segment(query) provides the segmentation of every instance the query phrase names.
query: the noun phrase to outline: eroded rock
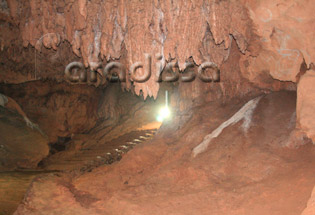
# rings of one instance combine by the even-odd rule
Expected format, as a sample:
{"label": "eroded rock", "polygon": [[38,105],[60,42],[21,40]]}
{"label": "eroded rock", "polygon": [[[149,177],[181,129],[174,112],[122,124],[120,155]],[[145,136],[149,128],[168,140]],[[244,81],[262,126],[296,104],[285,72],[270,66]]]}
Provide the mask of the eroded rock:
{"label": "eroded rock", "polygon": [[25,84],[15,85],[1,85],[0,88],[4,94],[14,98],[31,119],[35,121],[47,135],[52,143],[57,142],[58,137],[71,137],[72,134],[85,133],[94,127],[97,121],[97,109],[99,101],[100,89],[86,86],[84,88],[79,85],[71,85],[64,83],[59,83],[47,81],[43,82],[37,81],[39,82],[30,82]]}
{"label": "eroded rock", "polygon": [[261,47],[260,51],[253,56],[249,56],[254,53],[248,53],[242,58],[246,68],[242,73],[248,73],[247,76],[250,80],[255,81],[260,75],[267,71],[274,78],[279,80],[296,82],[296,76],[300,70],[301,65],[304,60],[308,67],[315,61],[314,42],[315,32],[311,29],[315,29],[315,18],[313,14],[314,2],[309,0],[301,1],[297,1],[291,0],[287,1],[279,0],[268,0],[266,1],[244,1],[249,11],[250,17],[253,21],[253,25],[259,38],[259,42]]}
{"label": "eroded rock", "polygon": [[[67,1],[61,0],[53,2],[37,1],[33,0],[21,2],[13,0],[8,0],[12,22],[17,25],[21,36],[16,39],[20,46],[33,46],[39,52],[42,46],[57,51],[64,41],[70,43],[73,53],[82,59],[85,66],[95,69],[98,64],[106,60],[123,60],[128,69],[133,63],[140,62],[145,63],[145,53],[152,55],[152,72],[151,77],[146,83],[134,83],[134,90],[138,95],[142,93],[144,97],[151,96],[156,98],[160,86],[155,80],[161,70],[155,68],[158,62],[163,69],[165,61],[175,59],[179,61],[179,68],[184,69],[186,60],[192,57],[197,66],[206,61],[211,61],[220,66],[230,53],[231,43],[234,37],[241,52],[245,52],[255,36],[252,30],[251,22],[245,6],[238,1],[211,2],[196,1],[192,2],[183,0],[162,2],[150,1],[131,1],[124,3],[117,1],[108,2],[98,1]],[[38,72],[37,77],[43,77],[42,70],[38,65]],[[132,88],[128,81],[124,86],[128,89]],[[5,42],[4,46],[8,47],[10,42]],[[161,55],[161,60],[156,58],[157,54]],[[64,62],[65,66],[71,62]],[[8,31],[8,27],[3,29]]]}
{"label": "eroded rock", "polygon": [[[137,62],[145,63],[145,53],[150,54],[152,58],[152,73],[150,78],[146,83],[127,82],[122,84],[127,90],[133,90],[137,95],[142,94],[144,98],[152,96],[156,98],[160,86],[155,80],[167,62],[177,60],[181,69],[185,68],[185,62],[191,58],[198,66],[206,61],[214,62],[220,69],[232,52],[232,41],[235,40],[238,48],[237,52],[243,53],[242,57],[238,59],[243,77],[263,89],[274,83],[273,89],[279,90],[276,80],[296,82],[296,76],[300,70],[301,64],[305,62],[307,68],[314,60],[314,46],[312,42],[314,25],[314,18],[312,14],[312,2],[306,0],[297,2],[280,0],[274,1],[254,2],[245,0],[223,1],[199,1],[189,2],[181,0],[161,2],[149,1],[142,2],[136,1],[130,1],[123,3],[116,1],[109,2],[97,1],[70,1],[60,0],[52,2],[38,1],[24,1],[8,0],[6,12],[2,12],[0,18],[6,23],[0,26],[0,44],[2,57],[8,56],[8,60],[2,60],[5,64],[4,70],[12,73],[0,72],[0,81],[12,83],[19,83],[31,80],[48,77],[58,80],[64,80],[63,71],[67,64],[73,61],[82,61],[87,68],[95,69],[100,65],[105,66],[108,61],[117,60],[124,64],[126,68]],[[160,64],[159,69],[155,64]],[[160,59],[155,55],[161,55]]]}
{"label": "eroded rock", "polygon": [[245,101],[232,103],[223,106],[216,102],[195,109],[193,116],[184,123],[173,122],[169,124],[164,124],[156,135],[151,141],[138,146],[123,156],[119,163],[109,166],[101,166],[72,179],[69,186],[67,176],[53,176],[34,182],[26,195],[25,201],[21,204],[15,214],[29,214],[38,213],[44,210],[46,214],[66,213],[85,214],[117,214],[121,215],[138,214],[195,214],[209,214],[209,210],[215,214],[251,215],[255,214],[259,215],[300,214],[309,198],[310,188],[314,187],[314,176],[315,152],[313,146],[309,145],[299,151],[290,151],[283,148],[284,144],[288,139],[289,134],[294,128],[290,119],[295,109],[295,93],[282,92],[267,95],[261,99],[253,114],[251,126],[246,133],[242,128],[242,123],[237,123],[223,131],[203,154],[194,159],[190,156],[192,148],[202,141],[203,137],[213,130],[240,109]]}
{"label": "eroded rock", "polygon": [[36,130],[33,130],[27,126],[22,117],[5,109],[5,108],[0,107],[0,170],[7,170],[29,168],[36,168],[38,163],[49,154],[48,140]]}
{"label": "eroded rock", "polygon": [[297,127],[306,133],[308,137],[312,139],[313,143],[315,143],[315,123],[314,119],[315,111],[315,71],[313,70],[309,70],[302,76],[298,85],[297,96]]}

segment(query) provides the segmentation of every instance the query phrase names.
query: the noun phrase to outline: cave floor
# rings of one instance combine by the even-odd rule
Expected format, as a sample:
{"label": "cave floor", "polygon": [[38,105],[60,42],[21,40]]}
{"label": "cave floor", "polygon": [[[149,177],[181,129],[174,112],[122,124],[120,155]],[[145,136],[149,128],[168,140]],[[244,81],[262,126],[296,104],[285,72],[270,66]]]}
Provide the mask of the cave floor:
{"label": "cave floor", "polygon": [[133,131],[116,138],[106,143],[82,149],[73,153],[61,153],[61,155],[54,156],[46,161],[36,170],[0,172],[0,215],[9,215],[14,213],[24,196],[32,181],[38,176],[43,176],[53,172],[58,172],[67,171],[65,172],[80,171],[85,172],[102,165],[111,164],[121,159],[123,155],[136,146],[149,140],[153,137],[157,130],[155,128],[150,130],[145,130]]}
{"label": "cave floor", "polygon": [[0,172],[0,215],[8,215],[13,213],[16,209],[18,205],[22,200],[32,180],[37,176],[44,174],[48,172],[36,171],[26,171],[24,172]]}
{"label": "cave floor", "polygon": [[[187,116],[186,120],[165,122],[158,131],[154,130],[134,131],[113,139],[105,144],[98,143],[76,149],[73,153],[58,153],[44,162],[42,168],[49,170],[57,170],[61,172],[41,176],[34,180],[35,174],[24,180],[25,187],[20,189],[27,189],[27,183],[33,179],[31,186],[26,193],[25,200],[18,207],[14,215],[37,214],[76,214],[104,214],[125,215],[134,214],[169,215],[204,214],[253,215],[299,215],[306,207],[315,183],[315,147],[308,140],[295,135],[295,94],[291,92],[282,92],[266,95],[261,99],[251,118],[251,127],[245,131],[241,121],[226,128],[209,146],[207,150],[195,157],[192,156],[192,149],[200,143],[206,135],[231,117],[244,105],[245,101],[232,100],[229,104],[214,103],[196,108],[193,116]],[[133,150],[123,154],[123,150],[128,151],[127,142]],[[103,165],[111,163],[116,160],[120,160],[110,165]],[[112,157],[106,157],[107,153],[111,153]]]}
{"label": "cave floor", "polygon": [[145,142],[152,139],[157,130],[153,129],[151,130],[147,130],[133,131],[118,137],[110,141],[105,143],[101,143],[77,150],[69,150],[70,153],[59,153],[45,161],[42,168],[46,170],[71,171],[76,170],[84,171],[88,171],[99,166],[106,164],[111,164],[116,161],[119,161],[125,153],[132,149],[137,145]]}

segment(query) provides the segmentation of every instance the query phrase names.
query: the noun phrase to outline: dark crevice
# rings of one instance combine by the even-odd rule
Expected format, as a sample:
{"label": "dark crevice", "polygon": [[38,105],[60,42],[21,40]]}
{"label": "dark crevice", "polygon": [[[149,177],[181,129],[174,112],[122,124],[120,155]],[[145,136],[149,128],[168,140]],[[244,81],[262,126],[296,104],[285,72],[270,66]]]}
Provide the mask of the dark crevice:
{"label": "dark crevice", "polygon": [[55,143],[51,143],[49,144],[50,148],[50,155],[63,151],[65,151],[67,149],[69,141],[71,141],[71,137],[58,137],[58,141]]}

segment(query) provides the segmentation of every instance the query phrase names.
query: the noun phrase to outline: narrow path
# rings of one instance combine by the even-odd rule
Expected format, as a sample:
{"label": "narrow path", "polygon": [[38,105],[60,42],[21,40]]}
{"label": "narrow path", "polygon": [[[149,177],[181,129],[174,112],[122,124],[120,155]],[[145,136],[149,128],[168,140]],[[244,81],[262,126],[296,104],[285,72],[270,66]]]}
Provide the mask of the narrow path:
{"label": "narrow path", "polygon": [[55,161],[51,161],[48,163],[43,165],[43,168],[47,170],[69,171],[76,170],[87,171],[101,165],[107,164],[111,164],[116,161],[119,161],[124,153],[126,153],[137,145],[145,142],[152,139],[157,130],[153,129],[154,130],[149,130],[135,131],[128,133],[110,141],[90,148],[82,149],[74,154],[64,157]]}
{"label": "narrow path", "polygon": [[123,154],[140,144],[152,139],[157,130],[155,129],[150,130],[134,131],[116,138],[109,142],[105,143],[89,148],[81,150],[63,159],[55,160],[51,161],[43,166],[44,171],[35,171],[13,172],[0,172],[0,215],[11,215],[16,209],[18,205],[22,200],[30,184],[35,177],[54,171],[71,171],[73,170],[88,171],[98,166],[110,164],[121,159]]}

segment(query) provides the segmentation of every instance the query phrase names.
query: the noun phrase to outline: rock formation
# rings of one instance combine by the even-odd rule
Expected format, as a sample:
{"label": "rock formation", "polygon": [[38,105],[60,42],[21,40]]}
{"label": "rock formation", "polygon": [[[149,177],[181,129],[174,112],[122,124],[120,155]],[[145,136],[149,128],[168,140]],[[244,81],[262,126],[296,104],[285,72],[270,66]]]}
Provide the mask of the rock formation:
{"label": "rock formation", "polygon": [[[164,2],[154,1],[115,1],[109,2],[97,1],[92,2],[84,0],[76,1],[60,0],[52,2],[37,0],[23,1],[9,0],[3,2],[3,11],[0,18],[11,25],[1,25],[1,50],[10,55],[10,61],[19,61],[16,53],[20,52],[24,53],[23,59],[37,56],[37,61],[28,61],[28,71],[15,71],[19,77],[21,81],[46,77],[60,79],[64,68],[71,60],[76,59],[82,60],[85,66],[93,70],[100,64],[104,65],[110,60],[121,60],[128,69],[135,62],[145,62],[145,52],[152,55],[153,74],[147,83],[134,83],[136,93],[156,97],[160,85],[153,80],[160,71],[156,68],[155,63],[165,65],[165,61],[177,60],[181,69],[184,69],[184,62],[191,57],[198,66],[207,60],[216,63],[220,68],[229,55],[233,38],[237,42],[238,48],[243,54],[240,63],[243,76],[247,79],[259,85],[269,76],[278,80],[295,82],[303,61],[309,67],[314,60],[314,45],[311,40],[314,36],[314,18],[312,14],[312,1],[272,1],[256,2],[235,0],[231,1],[168,1]],[[59,58],[68,55],[70,47],[75,56],[64,59]],[[6,74],[1,74],[1,80],[10,81]],[[56,72],[49,66],[53,64],[61,71]],[[132,84],[127,81],[125,87],[130,88]],[[50,59],[42,59],[42,55],[48,55]],[[41,65],[43,61],[49,61],[49,65]],[[156,54],[161,54],[161,60],[156,59]],[[52,49],[48,54],[45,48]],[[19,49],[22,45],[28,49]],[[55,61],[60,59],[58,67]],[[48,73],[42,70],[52,70]],[[36,49],[32,50],[30,46]]]}
{"label": "rock formation", "polygon": [[[12,97],[23,109],[32,122],[36,123],[47,134],[48,140],[21,124],[20,118],[7,110],[0,109],[0,165],[9,169],[36,167],[41,160],[48,155],[50,145],[50,163],[65,155],[71,157],[72,150],[65,150],[64,154],[53,151],[58,144],[78,150],[105,143],[122,134],[146,127],[154,120],[155,108],[164,103],[164,90],[171,92],[169,104],[174,114],[172,125],[165,122],[153,140],[148,145],[139,147],[123,158],[121,162],[110,167],[102,167],[76,177],[72,175],[52,176],[34,181],[25,199],[15,214],[29,214],[46,209],[59,214],[70,208],[74,214],[98,214],[102,213],[123,214],[149,214],[160,213],[158,209],[165,208],[165,214],[170,214],[175,207],[179,214],[207,214],[201,209],[216,200],[211,207],[215,214],[254,214],[248,208],[252,208],[265,214],[276,214],[278,209],[286,214],[300,214],[305,207],[310,188],[314,186],[313,173],[308,171],[314,164],[311,140],[315,143],[315,124],[313,119],[315,107],[315,45],[313,41],[315,34],[314,0],[165,0],[114,0],[110,1],[92,0],[0,0],[0,93]],[[251,125],[245,133],[239,128],[241,117],[234,121],[228,121],[246,102],[258,97],[262,100],[249,112]],[[114,84],[104,69],[112,65],[113,80],[123,67],[127,79]],[[12,135],[5,132],[9,129],[33,144],[29,150],[20,139],[11,141]],[[205,139],[204,151],[191,160],[191,151]],[[282,191],[280,196],[288,196],[289,207],[277,205],[278,193],[272,191]],[[72,62],[79,66],[70,71],[72,79],[65,75],[65,69]],[[141,76],[150,71],[150,75],[145,82],[137,82],[133,76]],[[167,75],[178,75],[179,80],[171,82],[164,81]],[[272,189],[270,181],[279,179],[279,189]],[[201,204],[200,212],[193,211],[190,204]],[[52,205],[41,200],[53,195]],[[206,82],[201,79],[203,75],[211,76],[212,81]],[[18,147],[15,155],[10,149],[14,145]],[[301,202],[297,202],[292,193],[302,198]],[[265,196],[273,211],[264,204]],[[193,81],[182,80],[194,74]],[[244,199],[237,199],[239,193],[246,195]],[[95,184],[90,184],[89,177],[95,178]],[[185,207],[180,207],[181,202],[189,202]],[[299,194],[297,185],[301,185],[303,190]],[[260,204],[246,200],[255,198]],[[165,203],[166,196],[171,196],[169,203]],[[226,201],[235,203],[226,208]],[[255,189],[268,190],[259,194]],[[223,122],[230,126],[219,127]],[[283,175],[290,176],[289,183]],[[59,202],[64,202],[61,208],[57,206]],[[219,200],[227,195],[227,199]],[[291,194],[290,186],[294,187]]]}
{"label": "rock formation", "polygon": [[27,112],[29,117],[47,134],[51,143],[57,142],[58,137],[71,137],[72,134],[87,132],[94,127],[97,121],[97,108],[99,100],[98,95],[100,95],[101,89],[86,86],[83,88],[78,85],[72,86],[66,83],[57,84],[49,81],[43,82],[38,81],[36,82],[29,82],[22,85],[12,85],[0,86],[0,89],[7,95],[14,98],[22,108]]}
{"label": "rock formation", "polygon": [[315,91],[315,71],[313,70],[309,70],[302,76],[298,84],[298,88],[297,93],[298,91],[297,100],[297,120],[298,124],[297,127],[303,131],[306,132],[307,136],[312,139],[312,140],[315,144],[315,123],[314,119],[315,109],[315,97],[314,99]]}
{"label": "rock formation", "polygon": [[62,174],[50,175],[34,180],[22,203],[18,208],[14,215],[35,214],[43,211],[47,214],[73,213],[78,214],[115,214],[119,215],[136,214],[176,214],[180,215],[197,214],[209,214],[209,210],[214,214],[250,215],[255,214],[259,215],[300,214],[305,208],[314,184],[315,172],[311,171],[315,164],[314,153],[314,147],[309,145],[298,150],[283,150],[283,146],[287,144],[290,132],[294,130],[295,124],[293,118],[295,110],[295,93],[281,92],[264,96],[257,105],[252,117],[252,125],[246,133],[241,127],[242,122],[234,124],[222,131],[221,135],[212,140],[212,144],[205,152],[200,154],[195,158],[191,157],[192,149],[199,144],[208,133],[216,128],[241,108],[246,102],[231,101],[228,105],[222,106],[219,101],[195,109],[194,115],[187,119],[185,123],[175,120],[171,123],[162,125],[157,134],[151,141],[136,147],[131,151],[124,155],[121,161],[109,166],[102,166],[91,171],[76,175],[68,174]]}
{"label": "rock formation", "polygon": [[40,161],[47,156],[49,152],[48,141],[45,137],[36,130],[33,130],[26,125],[23,118],[19,115],[0,107],[0,171],[6,170],[23,169],[35,169]]}
{"label": "rock formation", "polygon": [[300,71],[301,65],[305,62],[308,68],[315,60],[315,56],[313,39],[315,35],[314,29],[315,25],[313,11],[314,2],[310,0],[302,1],[297,1],[291,0],[287,1],[277,0],[269,0],[265,1],[245,1],[245,5],[248,10],[261,45],[261,50],[255,56],[248,53],[243,57],[245,70],[243,71],[249,79],[254,81],[258,78],[260,74],[267,72],[275,79],[286,81],[296,82],[296,77]]}

